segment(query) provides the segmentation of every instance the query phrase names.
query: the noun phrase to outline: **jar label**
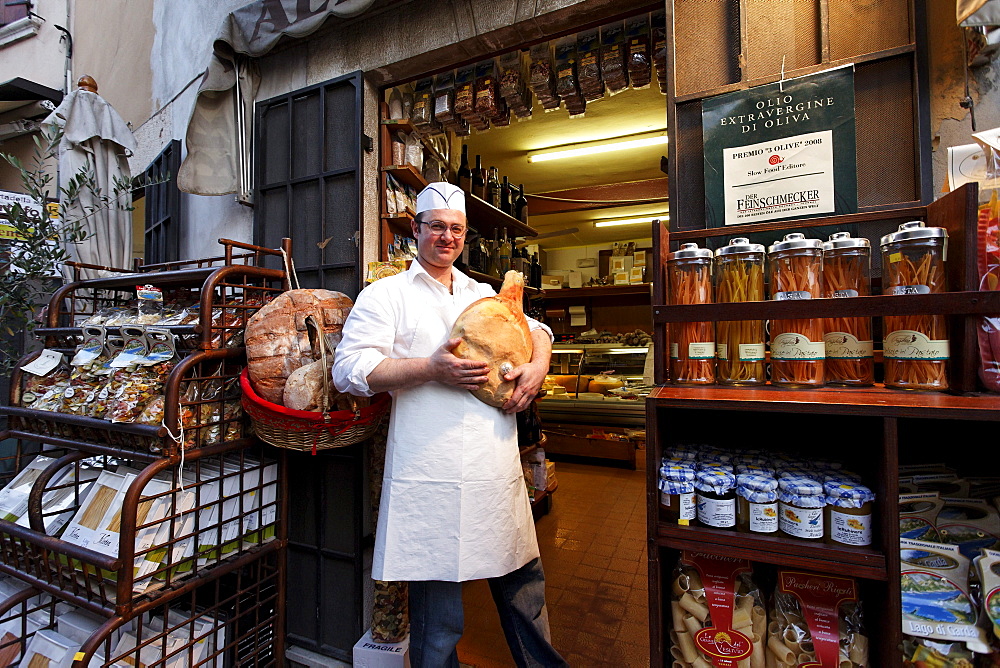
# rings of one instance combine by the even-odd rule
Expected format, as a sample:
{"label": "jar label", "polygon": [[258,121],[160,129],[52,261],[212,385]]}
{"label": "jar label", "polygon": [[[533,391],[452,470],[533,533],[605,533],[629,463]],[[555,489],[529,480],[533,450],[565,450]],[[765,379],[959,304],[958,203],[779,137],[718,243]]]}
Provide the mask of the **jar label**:
{"label": "jar label", "polygon": [[846,332],[828,332],[824,337],[826,357],[832,359],[861,359],[873,357],[873,341],[859,341],[856,336]]}
{"label": "jar label", "polygon": [[929,286],[923,285],[901,285],[892,287],[891,294],[896,295],[928,294],[931,292]]}
{"label": "jar label", "polygon": [[774,299],[779,301],[788,300],[807,300],[812,298],[810,291],[784,291],[775,293]]}
{"label": "jar label", "polygon": [[715,359],[715,344],[710,342],[693,342],[688,344],[688,359]]}
{"label": "jar label", "polygon": [[883,343],[884,355],[885,359],[918,360],[925,360],[940,361],[949,359],[949,340],[932,340],[923,333],[911,330],[896,330],[885,336]]}
{"label": "jar label", "polygon": [[675,342],[670,343],[670,358],[679,358],[679,345]]}
{"label": "jar label", "polygon": [[730,528],[736,525],[736,499],[720,500],[708,498],[698,494],[697,499],[697,520],[707,526],[722,528]]}
{"label": "jar label", "polygon": [[771,359],[784,360],[809,361],[823,360],[825,356],[825,341],[813,342],[803,335],[798,333],[791,332],[777,335],[771,340]]}
{"label": "jar label", "polygon": [[697,519],[697,510],[696,495],[693,491],[689,493],[683,493],[679,494],[680,511],[679,512],[680,524],[688,525],[691,520]]}
{"label": "jar label", "polygon": [[724,343],[718,343],[717,346],[718,358],[721,360],[729,360],[728,349],[728,344]]}
{"label": "jar label", "polygon": [[824,534],[823,517],[823,508],[802,508],[782,503],[780,507],[779,527],[786,534],[797,537],[813,539],[822,538]]}
{"label": "jar label", "polygon": [[833,291],[832,296],[834,298],[850,298],[859,296],[859,292],[854,289],[846,289],[844,290],[837,290]]}
{"label": "jar label", "polygon": [[749,527],[752,532],[761,533],[775,533],[778,529],[778,511],[776,503],[749,503],[750,513]]}
{"label": "jar label", "polygon": [[765,360],[765,345],[762,343],[755,343],[753,344],[739,344],[739,357],[740,361],[751,362],[759,362]]}
{"label": "jar label", "polygon": [[840,512],[835,508],[831,508],[830,527],[830,537],[836,542],[848,545],[865,546],[870,545],[872,541],[871,515],[853,515]]}

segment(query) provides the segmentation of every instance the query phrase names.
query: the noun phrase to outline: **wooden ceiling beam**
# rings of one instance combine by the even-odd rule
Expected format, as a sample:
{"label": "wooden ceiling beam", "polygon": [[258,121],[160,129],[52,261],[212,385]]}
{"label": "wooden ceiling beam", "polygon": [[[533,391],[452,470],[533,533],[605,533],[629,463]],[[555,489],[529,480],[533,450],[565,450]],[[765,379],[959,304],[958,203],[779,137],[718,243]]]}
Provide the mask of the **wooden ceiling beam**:
{"label": "wooden ceiling beam", "polygon": [[667,177],[653,179],[593,186],[531,194],[526,194],[529,204],[531,218],[541,215],[610,208],[640,204],[663,202],[668,200]]}

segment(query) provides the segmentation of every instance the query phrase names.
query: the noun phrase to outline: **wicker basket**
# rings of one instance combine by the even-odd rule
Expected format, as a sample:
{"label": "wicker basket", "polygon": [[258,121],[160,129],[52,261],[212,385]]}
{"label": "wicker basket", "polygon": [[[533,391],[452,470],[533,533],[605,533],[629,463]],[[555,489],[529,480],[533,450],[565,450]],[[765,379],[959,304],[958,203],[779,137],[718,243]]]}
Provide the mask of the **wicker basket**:
{"label": "wicker basket", "polygon": [[260,397],[253,389],[249,380],[248,371],[244,369],[240,377],[242,392],[242,404],[253,425],[256,436],[270,445],[295,450],[315,453],[319,450],[348,446],[364,440],[372,436],[387,413],[391,402],[389,395],[384,393],[376,395],[370,405],[353,411],[316,412],[294,410],[270,402]]}

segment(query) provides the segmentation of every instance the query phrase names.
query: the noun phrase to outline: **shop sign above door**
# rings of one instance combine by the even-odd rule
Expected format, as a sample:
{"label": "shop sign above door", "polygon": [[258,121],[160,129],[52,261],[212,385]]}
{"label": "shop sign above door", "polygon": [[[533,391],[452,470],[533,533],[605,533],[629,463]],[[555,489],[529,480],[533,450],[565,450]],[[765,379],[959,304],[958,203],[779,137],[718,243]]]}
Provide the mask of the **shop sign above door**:
{"label": "shop sign above door", "polygon": [[857,180],[853,65],[705,99],[702,106],[706,200],[706,222],[709,227],[824,215],[857,212]]}

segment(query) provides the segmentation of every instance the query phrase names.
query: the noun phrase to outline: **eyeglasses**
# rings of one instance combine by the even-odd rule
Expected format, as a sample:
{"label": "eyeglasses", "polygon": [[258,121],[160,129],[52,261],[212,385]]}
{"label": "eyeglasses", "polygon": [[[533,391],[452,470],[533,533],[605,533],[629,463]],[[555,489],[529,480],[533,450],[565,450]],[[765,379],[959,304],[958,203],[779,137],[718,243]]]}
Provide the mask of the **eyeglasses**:
{"label": "eyeglasses", "polygon": [[453,225],[449,225],[441,221],[418,221],[422,224],[427,225],[432,234],[439,236],[443,235],[446,231],[450,231],[453,237],[458,238],[464,237],[467,231],[467,226],[455,224]]}

